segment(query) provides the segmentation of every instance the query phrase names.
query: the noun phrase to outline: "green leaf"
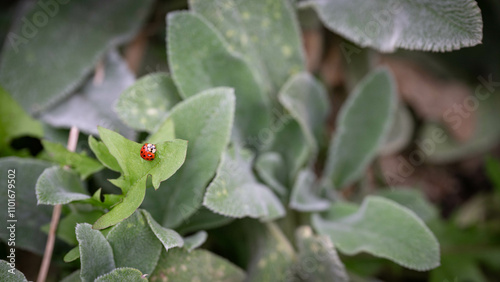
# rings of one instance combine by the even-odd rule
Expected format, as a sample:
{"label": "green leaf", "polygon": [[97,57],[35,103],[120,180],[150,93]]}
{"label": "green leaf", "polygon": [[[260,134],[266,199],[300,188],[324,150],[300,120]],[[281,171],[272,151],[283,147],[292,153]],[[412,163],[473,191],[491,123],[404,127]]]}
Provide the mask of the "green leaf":
{"label": "green leaf", "polygon": [[163,251],[158,262],[157,267],[150,277],[150,281],[163,280],[167,277],[169,281],[243,281],[245,277],[244,272],[239,268],[227,260],[207,251],[199,249],[189,252],[181,248],[178,248],[167,251]]}
{"label": "green leaf", "polygon": [[[60,101],[77,88],[92,70],[106,51],[127,41],[133,37],[148,14],[152,1],[139,2],[131,0],[123,1],[108,1],[104,3],[96,0],[82,2],[72,1],[63,5],[53,2],[54,6],[44,9],[38,5],[34,5],[24,16],[25,21],[21,21],[13,27],[9,34],[8,40],[10,44],[5,44],[2,53],[0,68],[0,82],[22,106],[25,110],[31,113],[38,113],[45,110],[52,105]],[[35,25],[41,18],[47,19],[43,26]],[[72,40],[67,40],[70,33]],[[50,69],[50,76],[46,71]]]}
{"label": "green leaf", "polygon": [[[241,57],[230,52],[220,35],[202,18],[194,13],[184,12],[175,12],[168,15],[167,35],[169,62],[174,80],[182,96],[186,98],[197,94],[201,91],[220,86],[225,86],[234,88],[236,98],[235,129],[236,138],[240,138],[242,142],[250,142],[257,137],[261,129],[270,126],[270,113],[265,95],[255,79],[249,66]],[[197,80],[193,84],[193,78]]]}
{"label": "green leaf", "polygon": [[491,281],[484,275],[480,265],[470,257],[466,256],[458,256],[448,257],[444,256],[442,260],[441,266],[431,271],[429,279],[430,282],[455,281],[465,281],[484,282]]}
{"label": "green leaf", "polygon": [[486,169],[486,173],[489,179],[492,183],[497,192],[495,193],[500,194],[500,162],[499,160],[489,156],[489,157],[486,158],[486,163],[485,167]]}
{"label": "green leaf", "polygon": [[178,139],[157,144],[155,145],[157,150],[155,159],[152,161],[147,161],[141,158],[140,151],[143,145],[127,139],[115,132],[99,126],[99,135],[111,154],[115,157],[123,172],[123,175],[131,185],[135,185],[137,181],[146,184],[145,180],[148,175],[152,175],[153,187],[157,190],[160,183],[173,175],[183,164],[186,156],[187,142],[183,140]]}
{"label": "green leaf", "polygon": [[118,172],[122,172],[121,168],[116,159],[109,151],[105,144],[101,141],[97,141],[92,135],[89,135],[89,137],[88,142],[91,149],[99,161],[106,167],[110,169]]}
{"label": "green leaf", "polygon": [[223,156],[215,178],[208,187],[202,204],[214,212],[227,216],[239,218],[247,216],[264,220],[272,220],[283,216],[285,211],[279,200],[268,187],[258,183],[252,171],[252,164],[254,156],[251,151],[239,148],[232,148],[226,152]]}
{"label": "green leaf", "polygon": [[306,139],[311,154],[315,155],[319,149],[318,143],[324,139],[326,118],[329,113],[329,102],[327,98],[327,92],[323,85],[314,78],[311,74],[303,72],[296,75],[290,78],[281,89],[278,95],[279,100],[284,107],[288,110],[291,115],[299,124]]}
{"label": "green leaf", "polygon": [[288,194],[287,188],[283,185],[288,182],[286,178],[287,176],[286,167],[283,159],[281,155],[277,153],[273,152],[267,152],[259,155],[255,163],[255,169],[257,173],[264,183],[280,196],[284,196]]}
{"label": "green leaf", "polygon": [[430,221],[438,218],[439,214],[437,208],[432,205],[425,197],[421,190],[417,189],[412,189],[396,187],[391,187],[393,188],[378,191],[377,195],[391,200],[397,203],[402,205],[411,210],[425,222],[429,222]]}
{"label": "green leaf", "polygon": [[143,274],[140,270],[132,268],[122,267],[124,268],[119,268],[115,269],[109,273],[106,274],[98,277],[95,281],[96,282],[120,282],[124,281],[131,282],[147,282],[148,280]]}
{"label": "green leaf", "polygon": [[101,83],[95,83],[93,78],[89,78],[85,83],[82,88],[73,95],[54,106],[40,116],[41,120],[57,128],[70,128],[75,125],[81,132],[94,135],[98,135],[97,126],[105,126],[113,129],[130,138],[134,137],[135,133],[121,122],[116,113],[110,109],[110,105],[114,105],[123,91],[134,82],[134,75],[129,69],[124,59],[122,59],[116,50],[112,50],[105,56],[103,64],[104,78]]}
{"label": "green leaf", "polygon": [[319,188],[316,184],[317,179],[314,173],[310,170],[301,170],[298,175],[296,182],[293,187],[291,195],[290,202],[289,206],[293,209],[300,211],[308,212],[327,210],[331,203],[327,200],[319,197],[318,192],[319,192]]}
{"label": "green leaf", "polygon": [[[63,258],[64,262],[68,263],[76,260],[80,258],[79,246],[76,246],[67,253]],[[75,237],[76,239],[76,235],[75,233]],[[79,274],[78,275],[79,277]]]}
{"label": "green leaf", "polygon": [[137,130],[146,131],[150,132],[157,128],[163,121],[171,108],[181,100],[176,87],[169,75],[165,73],[152,73],[143,77],[130,87],[125,90],[121,95],[115,107],[115,109],[121,120],[131,127]]}
{"label": "green leaf", "polygon": [[81,282],[82,280],[80,276],[80,270],[77,270],[75,271],[60,281],[62,282]]}
{"label": "green leaf", "polygon": [[216,88],[201,93],[180,103],[173,108],[169,117],[175,123],[175,137],[187,140],[189,144],[189,149],[185,163],[176,174],[161,186],[165,189],[160,189],[152,193],[148,193],[148,199],[145,206],[160,210],[158,219],[162,226],[171,227],[177,226],[200,208],[205,188],[215,173],[219,159],[228,143],[233,119],[235,98],[232,90],[228,88]]}
{"label": "green leaf", "polygon": [[259,85],[263,85],[267,93],[275,100],[278,89],[282,86],[289,77],[305,69],[305,60],[303,52],[299,26],[296,18],[294,9],[288,0],[282,0],[265,2],[234,0],[189,0],[191,9],[205,17],[218,31],[228,43],[230,49],[242,54],[243,58],[250,64],[253,72],[258,81]]}
{"label": "green leaf", "polygon": [[148,211],[144,210],[140,210],[143,216],[146,220],[151,230],[157,238],[163,245],[166,251],[174,247],[180,247],[184,245],[184,241],[182,237],[178,233],[171,229],[165,228],[163,227],[152,218]]}
{"label": "green leaf", "polygon": [[[19,282],[28,282],[28,281],[22,272],[21,272],[15,268],[11,268],[11,266],[8,262],[4,260],[0,260],[0,281]],[[15,263],[12,264],[15,266]]]}
{"label": "green leaf", "polygon": [[190,252],[195,249],[202,245],[206,240],[208,236],[207,232],[203,230],[184,238],[184,248],[189,252]]}
{"label": "green leaf", "polygon": [[7,92],[0,86],[0,154],[8,144],[15,138],[23,136],[29,136],[41,138],[43,135],[43,130],[41,124],[37,121],[31,118]]}
{"label": "green leaf", "polygon": [[38,204],[50,205],[65,204],[75,201],[82,200],[90,198],[77,174],[71,171],[58,167],[52,167],[44,170],[44,171],[39,177],[35,187],[36,191],[37,199]]}
{"label": "green leaf", "polygon": [[390,129],[386,136],[386,138],[383,143],[379,149],[379,153],[382,155],[393,155],[398,153],[402,150],[408,146],[412,139],[414,133],[415,123],[411,114],[409,110],[405,106],[399,105],[396,112],[394,120]]}
{"label": "green leaf", "polygon": [[387,69],[382,68],[371,73],[358,84],[343,106],[339,114],[336,135],[332,138],[324,175],[331,179],[333,186],[338,189],[342,188],[358,180],[375,156],[381,144],[385,140],[393,121],[396,108],[396,92],[394,80]]}
{"label": "green leaf", "polygon": [[330,239],[326,236],[315,236],[309,226],[301,226],[296,232],[296,238],[298,249],[298,261],[294,268],[295,278],[301,281],[332,281],[345,282],[350,281],[344,266],[340,260],[336,251]]}
{"label": "green leaf", "polygon": [[150,143],[156,143],[160,142],[164,140],[171,140],[175,139],[175,126],[171,118],[167,118],[163,123],[161,123],[156,132],[148,136],[147,142]]}
{"label": "green leaf", "polygon": [[71,167],[80,174],[81,178],[84,179],[98,171],[104,168],[98,161],[89,157],[84,153],[77,153],[68,151],[62,144],[56,143],[51,142],[46,140],[42,140],[42,144],[50,159],[62,165],[67,165]]}
{"label": "green leaf", "polygon": [[116,267],[132,267],[137,269],[144,273],[151,273],[154,269],[162,249],[161,244],[149,226],[141,212],[137,211],[126,219],[116,225],[111,229],[106,238],[113,250]]}
{"label": "green leaf", "polygon": [[[1,219],[6,225],[8,219],[16,219],[16,248],[27,250],[36,254],[43,254],[45,247],[47,236],[39,228],[50,221],[53,208],[48,206],[38,206],[35,190],[36,183],[39,176],[44,170],[52,165],[51,163],[33,159],[23,159],[14,157],[0,158],[0,180],[3,186],[0,190],[0,201],[3,207],[0,211]],[[16,209],[15,218],[10,217],[8,212],[9,194],[13,196],[13,192],[8,192],[8,186],[9,174],[14,181],[13,185],[16,187],[12,189],[15,193],[15,207]],[[0,229],[0,237],[2,241],[7,243],[10,236],[9,230],[5,227]]]}
{"label": "green leaf", "polygon": [[349,255],[353,255],[364,251],[379,257],[387,258],[401,265],[414,270],[425,271],[437,267],[440,263],[439,244],[436,238],[420,218],[410,210],[390,200],[374,196],[368,196],[356,213],[336,220],[326,220],[315,214],[311,223],[320,234],[328,235],[339,250]]}
{"label": "green leaf", "polygon": [[115,265],[112,248],[104,236],[100,231],[92,229],[92,225],[85,223],[76,225],[76,234],[79,244],[79,248],[81,264],[81,271],[80,276],[83,281],[92,281],[101,275],[105,274],[115,269]]}
{"label": "green leaf", "polygon": [[234,221],[234,218],[224,216],[214,213],[205,207],[201,207],[200,209],[176,228],[181,234],[185,234],[190,233],[201,230],[207,230],[217,228],[228,224]]}
{"label": "green leaf", "polygon": [[[91,224],[95,222],[104,212],[100,210],[92,210],[81,208],[76,208],[73,206],[70,214],[61,219],[58,225],[57,231],[56,233],[58,238],[67,243],[71,245],[76,245],[78,244],[75,233],[75,228],[78,223],[87,223]],[[42,226],[42,230],[48,234],[50,229],[50,224]]]}
{"label": "green leaf", "polygon": [[449,51],[480,44],[482,39],[482,20],[480,10],[474,0],[466,0],[430,2],[423,2],[415,0],[401,2],[383,0],[371,1],[350,1],[336,0],[330,1],[310,0],[305,5],[312,5],[325,25],[331,30],[341,35],[363,47],[370,47],[383,52],[393,52],[397,48],[428,51]]}

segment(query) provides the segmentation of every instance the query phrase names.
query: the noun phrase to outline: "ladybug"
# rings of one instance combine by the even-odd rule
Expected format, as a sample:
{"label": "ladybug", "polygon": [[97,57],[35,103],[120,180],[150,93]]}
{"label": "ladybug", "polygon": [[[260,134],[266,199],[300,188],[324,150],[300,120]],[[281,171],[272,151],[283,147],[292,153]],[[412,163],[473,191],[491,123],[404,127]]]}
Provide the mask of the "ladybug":
{"label": "ladybug", "polygon": [[140,155],[144,160],[151,161],[155,159],[156,146],[153,144],[149,143],[145,143],[141,148],[140,153]]}

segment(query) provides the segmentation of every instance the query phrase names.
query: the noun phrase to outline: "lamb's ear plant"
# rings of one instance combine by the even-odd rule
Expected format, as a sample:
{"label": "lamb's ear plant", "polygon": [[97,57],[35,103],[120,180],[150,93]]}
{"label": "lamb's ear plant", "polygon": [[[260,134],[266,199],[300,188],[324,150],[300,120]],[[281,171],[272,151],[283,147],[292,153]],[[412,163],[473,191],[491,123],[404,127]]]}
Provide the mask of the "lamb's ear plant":
{"label": "lamb's ear plant", "polygon": [[[151,7],[151,1],[67,3],[26,47],[45,69],[27,67],[7,44],[3,51],[0,66],[0,92],[1,106],[17,110],[0,112],[0,121],[3,126],[12,115],[19,123],[15,131],[0,129],[0,155],[11,155],[10,140],[22,136],[42,137],[43,152],[38,159],[11,157],[0,159],[1,170],[14,169],[18,172],[18,218],[32,221],[18,230],[17,247],[41,254],[50,216],[48,205],[64,205],[57,237],[66,244],[62,249],[74,271],[64,281],[236,281],[347,281],[356,268],[353,262],[362,253],[417,271],[427,271],[440,266],[440,244],[427,224],[436,220],[436,212],[420,195],[392,194],[370,195],[362,188],[357,196],[345,197],[346,187],[361,187],[367,171],[389,140],[398,121],[399,108],[395,78],[388,68],[368,66],[366,75],[356,81],[340,110],[333,134],[325,126],[332,110],[326,86],[306,69],[297,13],[312,7],[326,27],[363,47],[367,46],[381,52],[393,52],[398,48],[426,51],[447,51],[478,44],[482,37],[482,19],[474,0],[448,1],[422,4],[418,1],[301,1],[296,5],[290,1],[189,0],[189,11],[171,11],[166,16],[166,51],[170,73],[156,72],[145,75],[133,83],[133,77],[113,47],[135,32]],[[59,142],[23,111],[36,114],[52,126],[68,127],[67,117],[81,96],[92,102],[102,90],[91,79],[78,88],[91,71],[98,57],[106,53],[104,84],[116,97],[109,112],[82,104],[93,117],[79,116],[85,152],[70,152]],[[51,37],[76,24],[73,16],[84,7],[96,12],[82,26],[81,37],[67,45],[56,43]],[[65,70],[55,68],[47,80],[40,75],[52,62],[45,64],[47,50],[60,54],[60,60],[73,62]],[[156,144],[155,158],[150,161],[140,157],[141,148],[145,142]],[[366,15],[378,10],[385,18],[374,27]],[[1,260],[0,280],[4,279],[7,265]],[[9,238],[6,230],[0,230],[0,238],[5,241]],[[1,189],[1,201],[7,201],[7,190]],[[27,281],[17,270],[14,275],[20,281]],[[6,174],[1,173],[0,183],[7,183]],[[41,92],[32,96],[37,86]]]}

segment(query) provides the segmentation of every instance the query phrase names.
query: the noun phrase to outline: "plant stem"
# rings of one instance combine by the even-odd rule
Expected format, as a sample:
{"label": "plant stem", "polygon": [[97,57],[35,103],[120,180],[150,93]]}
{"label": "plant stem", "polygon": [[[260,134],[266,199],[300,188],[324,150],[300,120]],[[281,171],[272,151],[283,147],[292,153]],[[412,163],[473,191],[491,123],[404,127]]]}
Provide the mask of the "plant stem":
{"label": "plant stem", "polygon": [[[62,206],[60,205],[55,205],[53,210],[50,227],[43,258],[39,273],[38,272],[37,282],[45,282],[48,272],[50,265],[52,255],[55,241],[56,232],[58,224],[60,217]],[[70,131],[69,135],[67,148],[69,151],[74,152],[76,148],[77,143],[79,134],[78,128],[73,126]]]}

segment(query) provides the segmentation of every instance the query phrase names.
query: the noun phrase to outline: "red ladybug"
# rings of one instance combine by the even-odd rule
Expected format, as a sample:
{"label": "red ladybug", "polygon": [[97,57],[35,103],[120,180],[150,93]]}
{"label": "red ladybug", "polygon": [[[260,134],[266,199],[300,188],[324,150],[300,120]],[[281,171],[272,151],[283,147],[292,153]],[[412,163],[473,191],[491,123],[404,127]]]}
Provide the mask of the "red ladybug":
{"label": "red ladybug", "polygon": [[154,160],[156,151],[156,146],[153,144],[149,143],[145,143],[141,148],[140,152],[140,156],[145,160],[150,161]]}

